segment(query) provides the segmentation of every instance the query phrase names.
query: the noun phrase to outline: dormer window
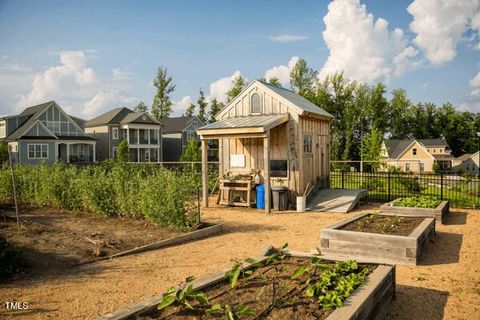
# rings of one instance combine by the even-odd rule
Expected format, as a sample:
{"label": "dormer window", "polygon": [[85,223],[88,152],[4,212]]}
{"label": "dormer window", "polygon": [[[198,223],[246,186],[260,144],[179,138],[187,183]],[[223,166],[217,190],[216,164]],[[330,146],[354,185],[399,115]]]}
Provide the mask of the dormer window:
{"label": "dormer window", "polygon": [[251,97],[251,114],[260,114],[262,110],[262,106],[260,94],[256,93],[253,93]]}
{"label": "dormer window", "polygon": [[417,155],[417,150],[418,149],[414,148],[412,150],[413,155]]}

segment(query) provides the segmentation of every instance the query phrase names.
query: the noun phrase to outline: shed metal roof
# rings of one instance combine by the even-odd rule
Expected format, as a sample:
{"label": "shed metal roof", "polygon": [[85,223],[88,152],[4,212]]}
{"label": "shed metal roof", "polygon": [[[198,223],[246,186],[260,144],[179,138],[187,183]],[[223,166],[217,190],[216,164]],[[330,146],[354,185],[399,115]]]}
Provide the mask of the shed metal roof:
{"label": "shed metal roof", "polygon": [[221,129],[241,128],[262,127],[266,127],[273,123],[286,118],[288,119],[288,115],[284,114],[278,115],[261,115],[249,116],[230,118],[223,119],[213,123],[209,124],[198,129],[200,131],[204,130]]}

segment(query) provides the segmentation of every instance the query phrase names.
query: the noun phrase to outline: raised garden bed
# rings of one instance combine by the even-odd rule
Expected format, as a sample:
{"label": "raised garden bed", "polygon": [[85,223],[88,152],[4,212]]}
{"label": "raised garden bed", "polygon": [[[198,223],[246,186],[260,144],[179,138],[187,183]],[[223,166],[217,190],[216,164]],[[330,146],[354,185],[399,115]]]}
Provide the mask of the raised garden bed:
{"label": "raised garden bed", "polygon": [[365,213],[337,223],[321,230],[320,237],[320,250],[322,255],[337,259],[355,259],[362,262],[367,262],[412,265],[416,265],[423,253],[429,241],[435,234],[435,222],[434,218],[412,217],[406,217],[378,214]]}
{"label": "raised garden bed", "polygon": [[383,319],[390,301],[395,295],[395,266],[372,264],[358,264],[354,261],[342,262],[323,260],[309,254],[269,248],[259,257],[236,263],[232,268],[204,278],[192,281],[188,278],[186,283],[178,287],[169,289],[166,293],[155,296],[123,310],[104,315],[101,319],[239,319]]}
{"label": "raised garden bed", "polygon": [[[396,204],[409,198],[400,198],[395,200],[388,203],[383,204],[380,208],[383,213],[387,214],[391,214],[403,216],[420,217],[430,217],[435,218],[437,223],[445,223],[446,220],[449,213],[449,201],[438,201],[438,205],[432,208],[430,207],[422,207],[404,206],[404,204],[401,206],[396,205]],[[411,201],[412,205],[416,205],[419,201]],[[408,202],[405,203],[408,204]]]}

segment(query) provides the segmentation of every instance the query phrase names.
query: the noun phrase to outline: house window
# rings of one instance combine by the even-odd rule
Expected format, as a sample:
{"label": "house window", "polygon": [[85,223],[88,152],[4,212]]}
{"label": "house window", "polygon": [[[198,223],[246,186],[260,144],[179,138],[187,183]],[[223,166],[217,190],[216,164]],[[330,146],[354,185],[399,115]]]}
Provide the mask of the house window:
{"label": "house window", "polygon": [[310,134],[304,134],[303,143],[303,152],[306,153],[311,153],[312,151],[312,135]]}
{"label": "house window", "polygon": [[149,137],[149,130],[144,130],[144,140],[148,141]]}
{"label": "house window", "polygon": [[119,129],[117,128],[113,128],[112,131],[112,136],[114,140],[118,140],[119,136]]}
{"label": "house window", "polygon": [[1,122],[0,123],[0,138],[5,138],[6,136],[6,126],[4,121],[3,121]]}
{"label": "house window", "polygon": [[145,161],[149,161],[148,162],[150,161],[150,151],[149,149],[145,149]]}
{"label": "house window", "polygon": [[31,159],[47,159],[48,157],[48,144],[28,144],[28,158]]}
{"label": "house window", "polygon": [[190,140],[195,138],[195,133],[191,131],[187,131],[187,142],[190,141]]}
{"label": "house window", "polygon": [[280,177],[280,178],[284,177],[284,178],[288,177],[288,161],[286,160],[270,160],[270,176],[273,177]]}
{"label": "house window", "polygon": [[433,149],[433,153],[436,153],[436,149]]}
{"label": "house window", "polygon": [[424,163],[422,162],[420,162],[420,172],[424,172]]}
{"label": "house window", "polygon": [[412,150],[413,155],[417,155],[417,150],[418,149],[414,148]]}
{"label": "house window", "polygon": [[261,98],[259,94],[258,93],[254,93],[251,97],[251,113],[254,114],[260,114],[262,110]]}
{"label": "house window", "polygon": [[410,171],[410,165],[411,164],[407,163],[405,165],[405,171],[408,172]]}
{"label": "house window", "polygon": [[118,148],[117,147],[113,147],[113,158],[116,159],[117,157],[118,152]]}

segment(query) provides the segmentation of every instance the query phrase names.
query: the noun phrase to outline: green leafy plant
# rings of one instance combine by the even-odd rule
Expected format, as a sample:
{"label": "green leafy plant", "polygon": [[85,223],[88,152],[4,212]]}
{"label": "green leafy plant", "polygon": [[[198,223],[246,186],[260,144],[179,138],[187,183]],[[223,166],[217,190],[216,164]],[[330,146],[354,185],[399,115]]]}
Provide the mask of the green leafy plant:
{"label": "green leafy plant", "polygon": [[433,197],[425,196],[420,196],[418,197],[412,197],[402,198],[394,201],[393,206],[403,207],[427,208],[435,208],[439,205],[441,201]]}

